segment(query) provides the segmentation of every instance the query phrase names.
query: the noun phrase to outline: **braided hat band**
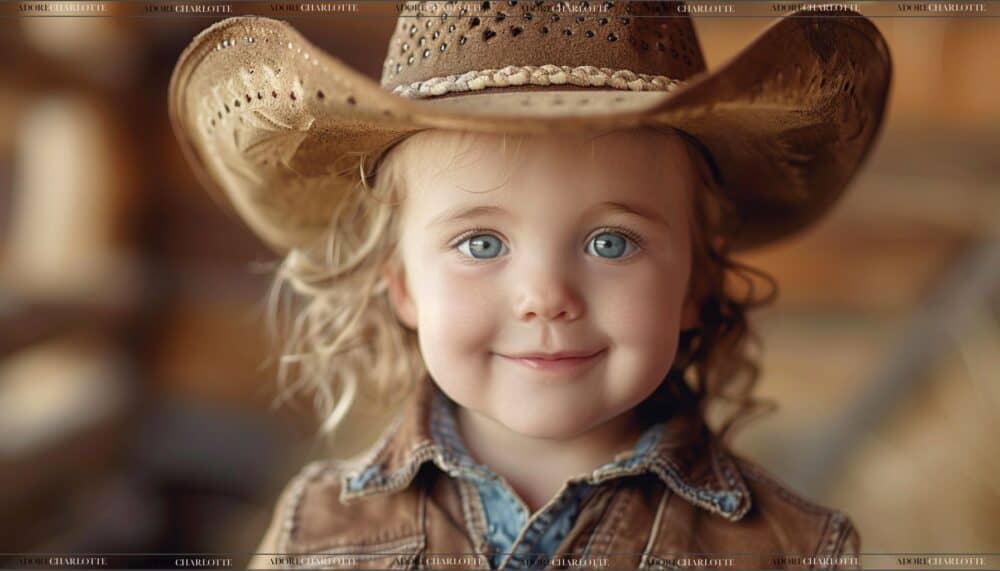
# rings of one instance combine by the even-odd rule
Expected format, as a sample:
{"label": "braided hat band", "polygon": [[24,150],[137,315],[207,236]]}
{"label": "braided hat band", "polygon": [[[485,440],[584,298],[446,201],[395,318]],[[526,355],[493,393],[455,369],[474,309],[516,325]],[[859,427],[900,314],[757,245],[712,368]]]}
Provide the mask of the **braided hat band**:
{"label": "braided hat band", "polygon": [[628,70],[616,70],[591,66],[561,66],[548,64],[540,66],[527,65],[521,66],[510,65],[500,69],[488,69],[436,77],[395,87],[392,92],[397,95],[412,99],[419,99],[457,92],[480,91],[488,88],[530,85],[538,86],[561,85],[567,84],[582,87],[601,87],[633,91],[657,91],[670,92],[686,83],[666,76],[638,73]]}

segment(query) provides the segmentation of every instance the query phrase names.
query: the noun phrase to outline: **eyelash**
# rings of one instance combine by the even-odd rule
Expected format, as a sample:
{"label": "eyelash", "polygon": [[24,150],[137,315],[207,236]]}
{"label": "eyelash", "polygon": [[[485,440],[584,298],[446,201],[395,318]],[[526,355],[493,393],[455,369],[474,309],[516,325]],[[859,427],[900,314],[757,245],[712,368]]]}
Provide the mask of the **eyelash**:
{"label": "eyelash", "polygon": [[[600,233],[611,232],[619,233],[631,240],[638,250],[642,250],[645,246],[646,242],[645,238],[637,232],[625,227],[617,226],[605,226],[597,229],[589,234],[587,238],[587,243]],[[496,231],[482,227],[475,227],[464,232],[452,240],[449,245],[449,249],[455,249],[466,240],[474,236],[481,234],[492,234],[502,238]]]}
{"label": "eyelash", "polygon": [[482,227],[474,227],[464,232],[452,240],[449,245],[449,248],[455,249],[466,240],[479,234],[486,234],[499,235],[496,231]]}
{"label": "eyelash", "polygon": [[644,237],[638,233],[628,228],[617,226],[608,226],[597,229],[588,236],[588,242],[597,235],[607,232],[615,232],[624,235],[633,242],[637,249],[643,249],[646,242]]}

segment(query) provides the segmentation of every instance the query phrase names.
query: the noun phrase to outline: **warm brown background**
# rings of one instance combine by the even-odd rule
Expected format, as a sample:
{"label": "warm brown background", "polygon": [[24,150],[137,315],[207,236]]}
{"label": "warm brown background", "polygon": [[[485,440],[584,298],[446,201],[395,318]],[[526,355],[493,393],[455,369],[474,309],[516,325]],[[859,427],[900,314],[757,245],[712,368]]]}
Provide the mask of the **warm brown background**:
{"label": "warm brown background", "polygon": [[[0,49],[9,56],[0,70],[0,499],[0,552],[250,552],[258,542],[279,487],[305,458],[319,454],[309,407],[271,411],[274,372],[263,333],[264,299],[275,257],[199,187],[181,159],[166,118],[165,92],[170,69],[184,45],[209,19],[0,19]],[[997,438],[1000,415],[1000,328],[998,322],[1000,187],[1000,79],[995,58],[1000,46],[1000,20],[883,18],[876,21],[891,45],[896,71],[885,131],[876,151],[836,212],[803,236],[746,258],[779,278],[782,289],[778,303],[756,316],[765,348],[760,394],[777,399],[782,409],[746,429],[736,446],[817,501],[847,510],[862,530],[864,552],[996,552],[1000,542]],[[389,3],[382,18],[298,18],[294,22],[315,42],[377,78],[394,17]],[[710,69],[734,54],[770,22],[766,19],[699,18],[696,22]]]}

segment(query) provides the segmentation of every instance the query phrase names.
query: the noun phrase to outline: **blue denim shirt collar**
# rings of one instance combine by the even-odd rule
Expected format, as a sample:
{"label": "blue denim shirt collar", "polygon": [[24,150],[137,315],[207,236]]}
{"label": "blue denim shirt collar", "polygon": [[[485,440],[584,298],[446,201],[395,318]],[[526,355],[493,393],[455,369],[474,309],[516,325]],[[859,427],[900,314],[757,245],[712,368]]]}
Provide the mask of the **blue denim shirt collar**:
{"label": "blue denim shirt collar", "polygon": [[[675,493],[694,505],[731,521],[739,521],[751,507],[750,493],[733,459],[718,440],[710,433],[699,414],[692,412],[673,416],[646,429],[637,442],[630,456],[597,468],[585,480],[593,486],[614,478],[653,473]],[[346,470],[342,477],[341,500],[347,502],[374,495],[390,493],[408,487],[423,463],[430,462],[440,470],[454,477],[492,477],[491,471],[471,458],[458,435],[449,401],[429,378],[418,382],[411,400],[370,451]]]}
{"label": "blue denim shirt collar", "polygon": [[[431,437],[444,448],[443,456],[446,462],[454,471],[466,477],[490,479],[496,477],[495,473],[488,467],[478,463],[474,460],[462,441],[451,401],[439,390],[435,390],[432,398],[429,425]],[[619,458],[594,470],[587,481],[595,484],[608,479],[615,470],[632,468],[640,462],[660,438],[663,423],[648,427],[639,438],[627,458]]]}

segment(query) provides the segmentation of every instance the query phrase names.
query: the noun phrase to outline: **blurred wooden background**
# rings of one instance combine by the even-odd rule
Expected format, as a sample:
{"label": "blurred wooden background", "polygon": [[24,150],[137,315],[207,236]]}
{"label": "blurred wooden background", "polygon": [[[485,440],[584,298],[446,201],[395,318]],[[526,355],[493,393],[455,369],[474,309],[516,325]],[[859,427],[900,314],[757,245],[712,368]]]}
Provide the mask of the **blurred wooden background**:
{"label": "blurred wooden background", "polygon": [[[210,19],[62,19],[0,20],[0,49],[11,56],[0,70],[0,247],[0,484],[0,542],[5,552],[49,551],[251,552],[266,524],[277,490],[305,458],[318,454],[309,406],[272,411],[274,367],[267,364],[262,311],[274,256],[198,186],[179,154],[166,117],[165,87],[174,61],[187,43]],[[751,255],[746,260],[772,273],[782,286],[779,302],[756,317],[764,343],[761,395],[775,398],[782,408],[747,428],[736,445],[815,500],[847,510],[862,531],[864,552],[995,551],[1000,542],[1000,491],[996,483],[1000,371],[997,274],[1000,209],[1000,80],[994,57],[1000,46],[1000,21],[965,19],[877,19],[892,48],[896,74],[883,137],[847,196],[832,215],[797,239]],[[299,18],[293,22],[313,41],[377,79],[394,19],[392,3],[385,4],[385,18]],[[735,54],[770,22],[763,19],[701,18],[696,24],[710,69]]]}

